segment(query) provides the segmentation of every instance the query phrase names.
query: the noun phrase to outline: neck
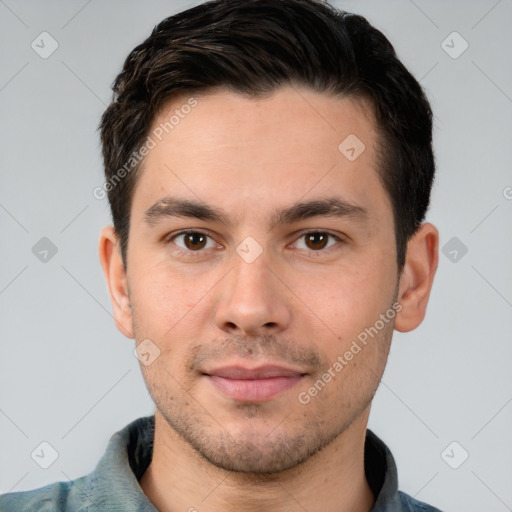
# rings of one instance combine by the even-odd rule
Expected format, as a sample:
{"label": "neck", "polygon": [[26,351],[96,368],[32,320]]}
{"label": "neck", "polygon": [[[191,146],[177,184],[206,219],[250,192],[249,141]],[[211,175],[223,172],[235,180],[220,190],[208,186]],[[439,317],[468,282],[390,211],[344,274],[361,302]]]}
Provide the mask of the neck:
{"label": "neck", "polygon": [[166,423],[165,419],[156,410],[155,419],[155,432],[152,462],[139,483],[143,491],[160,512],[186,511],[191,512],[243,511],[302,512],[337,512],[341,511],[368,512],[374,503],[374,497],[365,477],[364,466],[364,446],[369,408],[329,445],[299,466],[273,475],[256,475],[226,471],[213,465],[204,459]]}

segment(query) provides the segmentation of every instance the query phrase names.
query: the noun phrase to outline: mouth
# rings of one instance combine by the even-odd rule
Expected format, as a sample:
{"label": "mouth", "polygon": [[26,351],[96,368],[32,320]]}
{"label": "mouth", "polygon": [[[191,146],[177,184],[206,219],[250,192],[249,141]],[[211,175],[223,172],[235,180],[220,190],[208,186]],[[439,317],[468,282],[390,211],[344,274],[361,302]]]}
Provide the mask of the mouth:
{"label": "mouth", "polygon": [[307,374],[300,371],[273,365],[268,365],[255,368],[249,368],[241,366],[227,366],[202,373],[213,386],[225,396],[239,402],[254,403],[267,401],[290,389],[299,383]]}

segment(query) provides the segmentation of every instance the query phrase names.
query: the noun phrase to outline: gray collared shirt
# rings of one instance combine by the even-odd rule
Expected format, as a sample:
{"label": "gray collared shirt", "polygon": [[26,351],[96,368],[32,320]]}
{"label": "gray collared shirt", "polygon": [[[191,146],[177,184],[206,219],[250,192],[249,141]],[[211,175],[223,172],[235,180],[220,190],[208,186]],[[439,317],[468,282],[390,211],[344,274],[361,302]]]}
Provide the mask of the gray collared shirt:
{"label": "gray collared shirt", "polygon": [[[57,482],[34,490],[8,493],[0,496],[0,512],[158,512],[141,488],[139,482],[151,461],[153,450],[154,428],[154,415],[137,419],[111,437],[105,453],[92,473],[69,482]],[[365,449],[365,470],[367,479],[377,500],[371,512],[441,512],[437,509],[414,499],[398,490],[397,470],[392,454],[385,444],[371,431],[367,430]]]}

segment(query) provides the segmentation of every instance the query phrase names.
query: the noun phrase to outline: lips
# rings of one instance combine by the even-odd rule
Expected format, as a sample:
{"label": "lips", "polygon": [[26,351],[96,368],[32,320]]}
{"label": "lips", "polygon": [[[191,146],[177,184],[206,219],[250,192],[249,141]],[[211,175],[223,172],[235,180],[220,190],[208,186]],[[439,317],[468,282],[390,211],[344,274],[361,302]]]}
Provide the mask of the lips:
{"label": "lips", "polygon": [[236,366],[225,367],[208,372],[209,375],[230,379],[243,380],[258,380],[279,377],[294,377],[302,375],[301,372],[277,366],[270,365],[252,369]]}
{"label": "lips", "polygon": [[215,388],[225,396],[234,400],[242,402],[261,402],[269,400],[273,398],[294,386],[305,376],[305,373],[295,370],[278,366],[270,365],[254,368],[250,368],[239,366],[229,366],[211,370],[203,374]]}

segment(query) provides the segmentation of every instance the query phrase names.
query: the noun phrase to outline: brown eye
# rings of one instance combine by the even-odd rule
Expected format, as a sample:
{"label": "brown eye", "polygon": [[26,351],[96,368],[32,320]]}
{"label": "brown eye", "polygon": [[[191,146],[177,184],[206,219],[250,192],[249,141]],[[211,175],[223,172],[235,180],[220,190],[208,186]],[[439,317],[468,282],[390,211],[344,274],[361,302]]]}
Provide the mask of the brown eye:
{"label": "brown eye", "polygon": [[204,234],[200,233],[185,233],[184,236],[184,243],[187,248],[191,250],[196,250],[204,248],[206,244],[207,238]]}
{"label": "brown eye", "polygon": [[211,237],[204,233],[197,231],[184,231],[173,236],[173,237],[168,240],[173,243],[182,250],[190,252],[203,252],[202,249],[209,249],[215,247],[215,242]]}
{"label": "brown eye", "polygon": [[311,231],[301,235],[294,244],[296,248],[312,253],[314,252],[321,253],[325,252],[333,246],[343,243],[343,239],[331,233],[323,231]]}
{"label": "brown eye", "polygon": [[305,236],[305,242],[307,247],[314,250],[323,249],[327,245],[329,234],[320,232],[316,232],[314,233],[310,233]]}

